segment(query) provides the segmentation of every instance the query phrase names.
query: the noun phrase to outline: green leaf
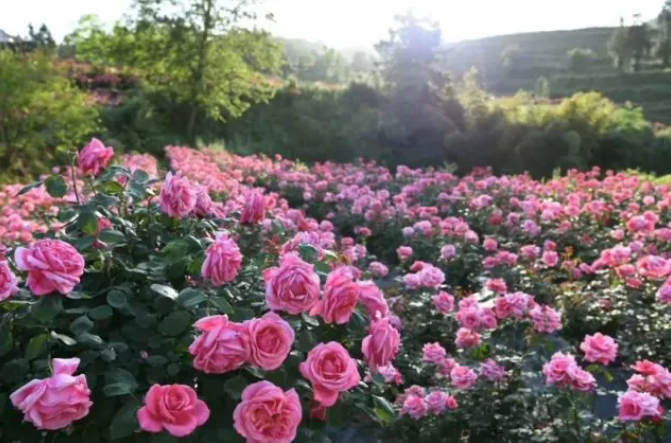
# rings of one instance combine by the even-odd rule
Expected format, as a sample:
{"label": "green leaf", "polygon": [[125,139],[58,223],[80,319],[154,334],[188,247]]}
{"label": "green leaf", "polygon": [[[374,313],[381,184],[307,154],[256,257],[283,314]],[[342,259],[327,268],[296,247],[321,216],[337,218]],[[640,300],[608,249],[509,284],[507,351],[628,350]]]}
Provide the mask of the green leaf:
{"label": "green leaf", "polygon": [[61,296],[54,295],[46,297],[42,297],[30,307],[30,315],[34,318],[43,323],[48,323],[60,313],[63,309]]}
{"label": "green leaf", "polygon": [[233,321],[241,321],[248,320],[254,317],[255,314],[253,310],[248,308],[236,308],[231,316],[231,317]]}
{"label": "green leaf", "polygon": [[197,306],[201,303],[207,300],[207,298],[203,292],[197,289],[188,288],[181,291],[176,301],[180,305],[188,309],[193,308]]}
{"label": "green leaf", "polygon": [[159,284],[152,284],[151,287],[152,290],[165,297],[175,300],[179,295],[177,291],[171,287]]}
{"label": "green leaf", "polygon": [[90,331],[94,327],[94,323],[86,316],[80,316],[71,323],[69,328],[71,332],[72,332],[76,335],[86,332]]}
{"label": "green leaf", "polygon": [[218,297],[214,296],[216,297],[210,297],[210,300],[213,305],[218,308],[221,313],[228,314],[232,314],[234,311],[233,307],[230,304],[224,297]]}
{"label": "green leaf", "polygon": [[58,175],[51,175],[46,179],[45,183],[46,189],[50,196],[57,198],[61,198],[65,196],[67,192],[67,185],[64,180],[62,176]]}
{"label": "green leaf", "polygon": [[303,329],[298,335],[298,339],[295,346],[299,350],[304,352],[308,352],[316,346],[317,341],[313,333],[307,329]]}
{"label": "green leaf", "polygon": [[118,290],[111,290],[107,295],[106,300],[108,305],[116,309],[120,309],[124,308],[127,304],[127,298],[126,294],[122,291]]}
{"label": "green leaf", "polygon": [[105,373],[105,385],[103,389],[104,394],[109,397],[124,395],[134,392],[137,388],[137,382],[134,376],[127,370],[120,368],[116,368]]}
{"label": "green leaf", "polygon": [[238,401],[241,397],[243,390],[247,387],[248,383],[246,379],[240,375],[236,375],[236,376],[228,380],[224,384],[224,391],[232,398]]}
{"label": "green leaf", "polygon": [[77,342],[83,345],[94,348],[98,348],[103,345],[104,342],[100,336],[88,333],[89,332],[85,332],[77,335]]}
{"label": "green leaf", "polygon": [[0,380],[1,380],[8,385],[11,385],[17,383],[25,378],[30,369],[28,361],[22,358],[18,358],[10,361],[4,364],[0,370]]}
{"label": "green leaf", "polygon": [[33,183],[26,186],[21,189],[17,194],[17,196],[23,195],[27,193],[33,189],[40,187],[44,182],[45,181],[40,181]]}
{"label": "green leaf", "polygon": [[13,336],[11,330],[5,327],[0,327],[0,358],[10,352],[13,348]]}
{"label": "green leaf", "polygon": [[25,355],[26,360],[30,361],[46,353],[49,335],[45,333],[32,337],[28,344],[26,348]]}
{"label": "green leaf", "polygon": [[65,345],[70,346],[77,344],[76,340],[66,335],[61,334],[54,332],[56,331],[51,331],[51,337],[64,343]]}
{"label": "green leaf", "polygon": [[108,305],[102,305],[92,309],[88,312],[88,316],[92,319],[98,321],[109,319],[113,316],[113,311]]}
{"label": "green leaf", "polygon": [[80,213],[78,220],[79,226],[82,232],[88,235],[95,235],[98,230],[98,218],[94,212],[88,211]]}
{"label": "green leaf", "polygon": [[168,359],[165,357],[161,355],[153,355],[147,358],[147,362],[150,366],[159,367],[164,366],[168,363]]}
{"label": "green leaf", "polygon": [[168,336],[177,336],[184,332],[191,326],[192,322],[191,316],[187,312],[181,311],[174,312],[167,316],[164,320],[159,323],[158,328],[159,332]]}
{"label": "green leaf", "polygon": [[143,183],[147,181],[150,178],[148,173],[143,170],[139,169],[138,169],[133,172],[132,180],[139,183]]}
{"label": "green leaf", "polygon": [[395,412],[392,405],[389,401],[382,397],[378,396],[373,396],[373,398],[375,405],[374,411],[376,416],[383,424],[387,424],[391,422],[395,417]]}
{"label": "green leaf", "polygon": [[170,376],[175,376],[179,373],[181,368],[179,364],[175,363],[170,363],[167,367],[167,374]]}
{"label": "green leaf", "polygon": [[130,436],[138,427],[138,423],[136,417],[137,411],[140,406],[136,403],[130,403],[125,405],[117,411],[112,420],[110,427],[110,436],[112,440],[116,440]]}
{"label": "green leaf", "polygon": [[104,182],[102,186],[104,192],[114,195],[121,194],[123,191],[123,187],[121,184],[114,180],[111,180]]}
{"label": "green leaf", "polygon": [[111,229],[107,229],[102,231],[98,237],[100,241],[109,244],[115,244],[120,243],[125,241],[126,239],[125,235],[121,232],[117,230]]}

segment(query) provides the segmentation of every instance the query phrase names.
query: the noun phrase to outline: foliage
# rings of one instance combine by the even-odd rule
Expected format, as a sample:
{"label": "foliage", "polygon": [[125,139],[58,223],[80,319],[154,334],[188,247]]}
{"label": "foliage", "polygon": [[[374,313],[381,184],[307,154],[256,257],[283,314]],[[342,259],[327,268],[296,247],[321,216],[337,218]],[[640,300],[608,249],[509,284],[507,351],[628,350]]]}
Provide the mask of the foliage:
{"label": "foliage", "polygon": [[591,64],[595,56],[594,52],[590,49],[578,48],[574,48],[567,52],[569,68],[572,72],[583,73],[589,70]]}

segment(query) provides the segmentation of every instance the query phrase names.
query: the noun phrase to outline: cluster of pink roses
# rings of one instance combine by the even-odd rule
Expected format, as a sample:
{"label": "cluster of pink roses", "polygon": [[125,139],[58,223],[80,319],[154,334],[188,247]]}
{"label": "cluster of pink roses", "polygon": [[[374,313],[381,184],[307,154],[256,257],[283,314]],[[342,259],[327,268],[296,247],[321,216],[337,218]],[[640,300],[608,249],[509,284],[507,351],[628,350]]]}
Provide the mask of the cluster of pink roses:
{"label": "cluster of pink roses", "polygon": [[401,407],[401,415],[407,415],[414,419],[419,419],[429,414],[439,415],[449,410],[456,410],[459,406],[455,397],[441,390],[432,390],[428,394],[424,388],[417,386],[411,386],[405,390],[403,394],[397,397],[396,403]]}
{"label": "cluster of pink roses", "polygon": [[542,370],[548,384],[564,387],[569,387],[577,391],[588,392],[592,391],[596,388],[597,384],[592,374],[582,369],[577,363],[575,359],[572,355],[557,352],[552,357],[550,361],[544,365]]}

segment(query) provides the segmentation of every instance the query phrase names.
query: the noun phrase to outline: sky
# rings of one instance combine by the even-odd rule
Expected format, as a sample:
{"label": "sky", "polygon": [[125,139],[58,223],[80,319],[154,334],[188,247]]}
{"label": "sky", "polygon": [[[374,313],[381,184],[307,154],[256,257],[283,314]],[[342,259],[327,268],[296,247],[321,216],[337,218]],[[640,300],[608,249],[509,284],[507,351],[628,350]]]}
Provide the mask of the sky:
{"label": "sky", "polygon": [[[621,15],[628,19],[638,12],[646,21],[655,18],[663,4],[661,0],[420,0],[266,0],[258,9],[259,17],[270,11],[276,16],[274,24],[261,19],[259,25],[280,36],[320,41],[335,48],[369,47],[387,36],[388,29],[392,26],[394,15],[413,9],[419,15],[428,16],[440,23],[445,41],[455,41],[510,33],[579,28],[598,26],[617,26]],[[114,23],[127,11],[132,0],[0,0],[0,28],[13,35],[27,33],[28,24],[33,23],[36,27],[45,22],[58,41],[74,28],[80,16],[87,14],[97,14],[104,23]]]}

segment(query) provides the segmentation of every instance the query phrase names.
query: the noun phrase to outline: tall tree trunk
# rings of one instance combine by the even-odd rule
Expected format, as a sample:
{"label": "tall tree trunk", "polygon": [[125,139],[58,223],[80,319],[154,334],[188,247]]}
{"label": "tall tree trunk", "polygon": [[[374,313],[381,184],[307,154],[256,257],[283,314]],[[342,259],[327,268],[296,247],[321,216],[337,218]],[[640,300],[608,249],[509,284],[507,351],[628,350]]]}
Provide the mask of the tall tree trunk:
{"label": "tall tree trunk", "polygon": [[198,63],[192,75],[191,88],[191,109],[187,129],[187,135],[191,142],[195,142],[195,127],[198,110],[198,101],[202,88],[208,53],[210,33],[214,25],[212,15],[212,11],[214,0],[203,0],[203,13],[202,22],[203,26],[199,41],[198,52]]}

